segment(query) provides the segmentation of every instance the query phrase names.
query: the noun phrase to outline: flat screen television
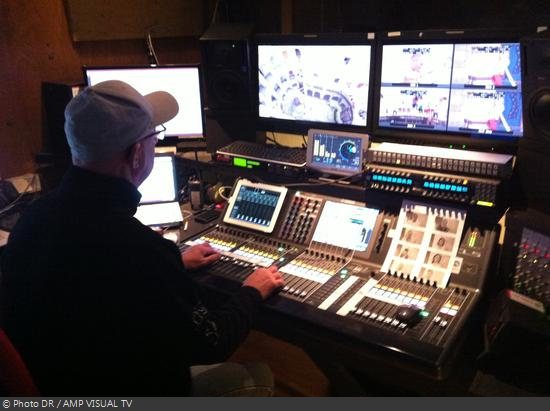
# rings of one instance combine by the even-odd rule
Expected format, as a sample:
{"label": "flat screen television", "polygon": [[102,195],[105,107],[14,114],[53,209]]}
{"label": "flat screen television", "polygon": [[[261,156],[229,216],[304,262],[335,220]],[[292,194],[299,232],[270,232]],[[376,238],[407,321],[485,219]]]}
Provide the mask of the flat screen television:
{"label": "flat screen television", "polygon": [[374,119],[376,135],[415,140],[419,139],[437,143],[484,147],[498,147],[506,150],[514,147],[523,134],[522,103],[522,78],[519,36],[496,32],[478,31],[463,32],[459,31],[431,31],[421,32],[387,33],[381,36],[377,51],[378,63],[374,96]]}
{"label": "flat screen television", "polygon": [[94,85],[100,82],[110,80],[120,80],[129,84],[142,94],[146,94],[156,91],[167,91],[175,97],[179,106],[179,111],[176,117],[165,124],[166,130],[166,136],[181,138],[204,138],[204,124],[200,66],[196,65],[171,65],[169,66],[109,66],[95,67],[87,66],[83,67],[86,85]]}
{"label": "flat screen television", "polygon": [[365,131],[370,124],[369,109],[374,47],[374,35],[370,33],[356,34],[316,35],[257,35],[255,39],[255,61],[257,65],[257,96],[256,103],[258,127],[263,130],[292,132],[305,135],[310,128]]}

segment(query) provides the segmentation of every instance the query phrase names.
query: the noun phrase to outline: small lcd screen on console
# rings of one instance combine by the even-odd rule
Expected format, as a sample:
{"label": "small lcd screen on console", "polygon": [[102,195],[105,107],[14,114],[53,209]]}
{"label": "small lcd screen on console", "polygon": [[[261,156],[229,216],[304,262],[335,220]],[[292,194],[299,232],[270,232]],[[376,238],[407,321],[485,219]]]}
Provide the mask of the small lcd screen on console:
{"label": "small lcd screen on console", "polygon": [[283,187],[254,183],[244,180],[240,180],[237,185],[231,198],[224,218],[224,222],[241,226],[268,233],[272,232],[281,209],[287,190]]}
{"label": "small lcd screen on console", "polygon": [[327,201],[324,207],[313,237],[313,241],[362,252],[366,250],[371,239],[379,211],[380,210],[350,204]]}
{"label": "small lcd screen on console", "polygon": [[405,128],[423,131],[450,132],[472,134],[480,134],[496,137],[519,137],[523,136],[520,43],[476,43],[460,44],[409,44],[401,45],[391,44],[383,46],[379,115],[379,126],[387,128]]}
{"label": "small lcd screen on console", "polygon": [[308,146],[307,167],[329,174],[349,176],[360,173],[363,165],[363,153],[368,145],[368,136],[359,134],[324,130],[310,130],[308,134]]}

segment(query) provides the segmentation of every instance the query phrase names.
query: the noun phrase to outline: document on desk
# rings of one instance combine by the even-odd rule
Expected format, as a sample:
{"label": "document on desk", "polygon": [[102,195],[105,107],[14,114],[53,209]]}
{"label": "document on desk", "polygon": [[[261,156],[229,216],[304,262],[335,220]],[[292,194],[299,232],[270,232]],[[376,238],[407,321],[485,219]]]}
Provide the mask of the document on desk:
{"label": "document on desk", "polygon": [[7,244],[7,243],[10,233],[6,231],[2,230],[0,230],[0,247],[1,247]]}
{"label": "document on desk", "polygon": [[416,279],[445,288],[450,278],[452,272],[458,272],[456,265],[460,265],[461,261],[457,256],[467,211],[459,209],[439,206],[410,201],[403,201],[393,239],[381,270],[407,276],[412,279]]}

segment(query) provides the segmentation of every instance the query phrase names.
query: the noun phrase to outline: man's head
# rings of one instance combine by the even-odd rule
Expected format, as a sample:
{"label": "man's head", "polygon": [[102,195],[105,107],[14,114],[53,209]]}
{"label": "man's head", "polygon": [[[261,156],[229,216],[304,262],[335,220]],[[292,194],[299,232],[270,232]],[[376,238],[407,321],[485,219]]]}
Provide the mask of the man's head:
{"label": "man's head", "polygon": [[120,174],[136,185],[140,185],[150,172],[153,164],[156,136],[155,131],[156,127],[170,120],[177,114],[179,109],[177,101],[167,92],[159,91],[143,96],[129,85],[121,81],[113,80],[99,83],[84,90],[69,102],[65,110],[65,129],[74,164],[99,171],[105,171],[111,174]]}

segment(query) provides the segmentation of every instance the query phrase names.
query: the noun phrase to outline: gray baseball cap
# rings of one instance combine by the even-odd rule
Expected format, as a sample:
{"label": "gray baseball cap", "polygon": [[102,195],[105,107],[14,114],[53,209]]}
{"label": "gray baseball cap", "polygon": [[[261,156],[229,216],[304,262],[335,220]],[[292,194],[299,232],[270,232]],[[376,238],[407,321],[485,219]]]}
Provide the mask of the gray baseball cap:
{"label": "gray baseball cap", "polygon": [[94,162],[108,160],[130,147],[157,126],[171,120],[179,111],[178,103],[172,95],[164,91],[153,92],[144,96],[128,84],[117,80],[110,80],[88,87],[70,101],[65,110],[65,131],[73,158],[86,162]]}

